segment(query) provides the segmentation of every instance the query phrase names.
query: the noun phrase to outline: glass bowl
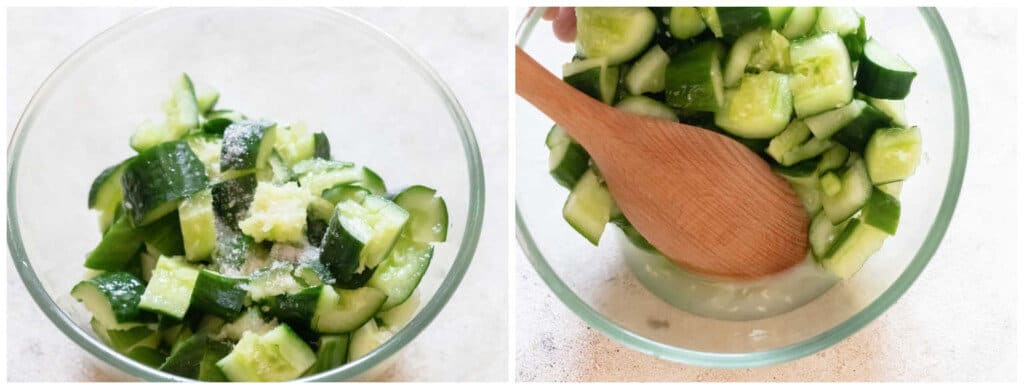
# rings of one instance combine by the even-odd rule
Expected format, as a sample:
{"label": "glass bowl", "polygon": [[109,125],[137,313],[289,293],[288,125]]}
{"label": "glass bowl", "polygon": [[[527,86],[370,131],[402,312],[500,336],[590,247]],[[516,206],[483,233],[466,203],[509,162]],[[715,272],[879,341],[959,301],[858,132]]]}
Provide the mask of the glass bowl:
{"label": "glass bowl", "polygon": [[[516,209],[517,237],[532,266],[557,297],[586,322],[626,346],[666,360],[711,367],[751,367],[779,363],[810,355],[841,341],[880,315],[912,285],[937,249],[952,217],[963,179],[968,143],[968,112],[963,78],[953,43],[936,9],[885,8],[859,9],[867,18],[868,35],[878,38],[916,67],[918,74],[906,103],[909,121],[923,130],[923,157],[915,175],[906,181],[902,191],[903,207],[899,229],[852,279],[826,285],[821,295],[787,312],[757,317],[728,317],[720,314],[718,320],[692,307],[677,308],[658,296],[686,295],[684,290],[659,290],[649,279],[671,265],[631,246],[619,229],[609,225],[598,247],[589,244],[562,219],[561,209],[568,193],[549,176],[544,138],[553,122],[521,98],[516,102],[517,144],[517,178]],[[574,45],[557,41],[548,23],[538,22],[542,9],[522,19],[516,42],[555,75],[574,53]],[[795,276],[790,282],[803,286],[804,281]]]}
{"label": "glass bowl", "polygon": [[482,164],[472,128],[452,92],[423,60],[386,33],[347,13],[327,9],[243,8],[161,9],[140,14],[98,35],[64,61],[39,88],[22,114],[8,149],[8,242],[17,270],[34,300],[55,325],[83,349],[123,372],[145,380],[179,380],[183,379],[134,362],[107,347],[89,329],[90,314],[68,294],[72,286],[84,277],[83,258],[100,240],[95,214],[85,207],[91,181],[101,170],[130,155],[129,136],[145,118],[162,119],[161,102],[170,94],[170,81],[185,71],[197,82],[214,86],[223,94],[218,106],[286,122],[305,121],[311,129],[327,132],[335,158],[368,164],[394,188],[419,183],[437,188],[446,200],[450,217],[449,241],[436,247],[434,259],[418,290],[423,304],[410,323],[379,348],[352,363],[301,380],[370,379],[436,317],[458,287],[475,251],[481,229],[484,195]]}

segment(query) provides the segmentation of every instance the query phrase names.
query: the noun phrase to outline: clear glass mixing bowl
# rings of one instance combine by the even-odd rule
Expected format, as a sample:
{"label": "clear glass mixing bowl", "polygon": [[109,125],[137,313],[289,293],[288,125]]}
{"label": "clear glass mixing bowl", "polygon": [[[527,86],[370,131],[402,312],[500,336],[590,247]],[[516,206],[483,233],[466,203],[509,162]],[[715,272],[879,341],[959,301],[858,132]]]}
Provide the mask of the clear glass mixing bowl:
{"label": "clear glass mixing bowl", "polygon": [[[837,284],[822,295],[799,308],[771,317],[745,321],[713,319],[676,308],[659,298],[637,278],[658,264],[630,245],[616,227],[609,226],[599,246],[592,246],[562,219],[561,209],[568,193],[549,176],[544,138],[552,121],[522,99],[516,101],[517,149],[516,236],[535,270],[558,298],[590,325],[627,346],[663,359],[698,365],[718,367],[749,367],[778,363],[809,355],[839,342],[879,316],[908,289],[937,250],[952,216],[962,183],[968,147],[968,114],[964,83],[955,49],[937,10],[928,8],[857,9],[867,17],[868,33],[884,42],[917,68],[918,74],[906,105],[909,121],[923,130],[923,157],[915,175],[903,185],[901,219],[898,234],[890,238],[855,277]],[[518,30],[517,43],[553,73],[560,74],[560,67],[574,55],[574,45],[557,41],[548,23],[538,22],[542,9],[524,18]]]}
{"label": "clear glass mixing bowl", "polygon": [[451,222],[448,242],[439,246],[419,289],[423,305],[408,325],[375,351],[352,363],[301,380],[369,379],[433,320],[459,285],[475,251],[481,228],[484,194],[482,165],[473,131],[454,95],[429,65],[390,36],[354,16],[334,10],[270,8],[159,9],[136,16],[100,34],[66,59],[38,89],[21,117],[8,148],[8,244],[18,272],[37,304],[62,332],[88,352],[124,372],[145,380],[178,380],[182,379],[137,363],[109,349],[89,330],[89,313],[69,295],[70,288],[84,276],[83,257],[100,239],[95,215],[85,207],[90,183],[101,170],[133,153],[127,142],[137,124],[148,118],[162,118],[161,103],[170,92],[170,80],[183,72],[222,91],[221,107],[234,108],[251,115],[290,122],[302,120],[312,129],[326,131],[336,158],[364,163],[374,168],[394,188],[417,183],[437,188],[446,199]]}

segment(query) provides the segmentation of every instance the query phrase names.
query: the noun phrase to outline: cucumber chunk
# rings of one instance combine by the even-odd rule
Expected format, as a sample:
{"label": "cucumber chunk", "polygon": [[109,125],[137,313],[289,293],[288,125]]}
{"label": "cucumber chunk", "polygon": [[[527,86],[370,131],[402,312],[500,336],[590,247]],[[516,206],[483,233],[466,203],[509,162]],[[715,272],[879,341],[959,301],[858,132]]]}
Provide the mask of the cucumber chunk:
{"label": "cucumber chunk", "polygon": [[693,7],[672,7],[669,13],[669,31],[673,38],[682,40],[689,39],[698,35],[704,31],[707,27],[697,8]]}
{"label": "cucumber chunk", "polygon": [[720,43],[716,41],[705,41],[672,56],[666,69],[665,80],[665,96],[667,104],[676,108],[699,111],[715,112],[723,105],[723,83],[720,63],[723,49]]}
{"label": "cucumber chunk", "polygon": [[227,277],[207,269],[200,271],[195,282],[190,305],[203,312],[231,321],[236,319],[243,314],[247,293],[242,285],[246,283],[246,279],[240,278]]}
{"label": "cucumber chunk", "polygon": [[916,71],[899,56],[884,47],[873,38],[868,40],[864,45],[863,59],[858,66],[856,87],[857,91],[872,97],[882,99],[902,99],[908,95],[913,80],[916,76]]}
{"label": "cucumber chunk", "polygon": [[908,123],[905,110],[905,104],[903,100],[898,100],[878,99],[861,94],[860,97],[872,106],[887,116],[891,121],[894,126],[903,127],[907,127]]}
{"label": "cucumber chunk", "polygon": [[834,32],[841,36],[845,36],[856,33],[860,23],[859,15],[852,7],[822,7],[818,14],[815,30],[819,32]]}
{"label": "cucumber chunk", "polygon": [[633,64],[626,73],[624,83],[627,91],[633,95],[640,95],[644,93],[656,93],[665,90],[665,70],[671,59],[659,45],[652,45],[650,49]]}
{"label": "cucumber chunk", "polygon": [[185,250],[182,230],[179,221],[179,216],[178,212],[173,212],[148,225],[139,228],[140,232],[143,237],[145,244],[157,250],[160,254],[168,256],[176,256],[185,255]]}
{"label": "cucumber chunk", "polygon": [[357,289],[337,289],[325,286],[322,290],[312,317],[311,327],[318,332],[324,334],[338,334],[350,332],[356,330],[367,322],[372,320],[375,314],[380,311],[388,296],[383,292],[371,287],[364,287]]}
{"label": "cucumber chunk", "polygon": [[609,65],[616,65],[633,59],[647,48],[653,38],[657,25],[656,17],[650,9],[642,7],[576,7],[577,35],[576,42],[578,53],[585,58],[594,58],[607,57]]}
{"label": "cucumber chunk", "polygon": [[851,219],[847,225],[842,236],[837,238],[833,246],[831,255],[820,262],[825,269],[840,278],[847,279],[851,277],[860,270],[867,259],[881,248],[884,241],[888,235],[884,232],[864,223],[857,219]]}
{"label": "cucumber chunk", "polygon": [[786,75],[772,72],[765,72],[755,75],[746,75],[737,89],[726,91],[724,105],[715,115],[715,124],[734,135],[750,139],[764,139],[773,137],[785,129],[791,118],[793,109],[791,93],[789,85],[789,79]]}
{"label": "cucumber chunk", "polygon": [[104,169],[94,180],[90,188],[88,199],[88,207],[99,212],[99,223],[101,232],[106,232],[107,230],[114,221],[117,210],[122,202],[123,196],[121,181],[122,174],[125,168],[132,158],[130,158],[115,165]]}
{"label": "cucumber chunk", "polygon": [[172,95],[171,99],[165,102],[163,107],[167,117],[167,125],[173,136],[168,140],[179,139],[191,130],[199,128],[199,119],[200,111],[192,82],[187,74],[183,74],[180,78],[173,83],[172,88]]}
{"label": "cucumber chunk", "polygon": [[322,288],[330,288],[330,286],[324,285],[319,286],[305,288],[295,293],[274,295],[262,301],[261,303],[268,313],[282,322],[287,323],[294,328],[301,329],[311,329],[311,319],[314,315],[318,301],[322,292]]}
{"label": "cucumber chunk", "polygon": [[71,296],[83,303],[97,321],[106,329],[119,329],[128,328],[126,324],[140,321],[145,319],[144,312],[139,310],[139,303],[146,287],[144,283],[132,274],[124,272],[106,272],[91,279],[79,282],[71,291]]}
{"label": "cucumber chunk", "polygon": [[217,245],[217,238],[215,222],[215,214],[213,206],[213,199],[210,189],[196,193],[182,201],[179,206],[178,213],[180,224],[180,236],[184,243],[184,254],[186,259],[191,262],[209,259]]}
{"label": "cucumber chunk", "polygon": [[913,174],[919,162],[921,154],[921,135],[917,127],[911,127],[910,129],[888,128],[876,130],[865,148],[865,157],[872,182],[879,184],[883,184],[903,180]]}
{"label": "cucumber chunk", "polygon": [[294,278],[293,273],[294,267],[290,261],[277,261],[269,267],[262,269],[252,274],[249,281],[244,287],[253,301],[261,301],[269,297],[300,292],[304,287]]}
{"label": "cucumber chunk", "polygon": [[850,155],[850,151],[845,146],[838,144],[834,145],[824,152],[817,166],[816,171],[821,173],[837,169],[845,165]]}
{"label": "cucumber chunk", "polygon": [[331,151],[329,141],[325,133],[321,132],[313,133],[314,141],[314,157],[319,159],[330,160],[331,158]]}
{"label": "cucumber chunk", "polygon": [[196,281],[199,275],[199,270],[184,262],[182,257],[172,257],[160,256],[151,278],[139,303],[139,308],[145,309],[149,311],[163,314],[176,319],[182,319],[190,305],[191,299]]}
{"label": "cucumber chunk", "polygon": [[600,57],[571,62],[563,65],[563,80],[570,85],[584,93],[606,104],[612,104],[617,90],[620,70],[619,66],[609,66],[607,57]]}
{"label": "cucumber chunk", "polygon": [[715,7],[723,36],[728,39],[734,39],[750,31],[762,28],[770,28],[772,24],[771,16],[768,7]]}
{"label": "cucumber chunk", "polygon": [[127,165],[122,177],[122,184],[124,192],[124,207],[134,226],[146,225],[174,211],[178,207],[178,203],[186,197],[206,188],[208,181],[205,167],[184,140],[159,144],[141,153]]}
{"label": "cucumber chunk", "polygon": [[589,166],[590,156],[582,146],[576,142],[558,126],[554,125],[549,132],[546,139],[546,143],[549,149],[549,172],[561,186],[571,189]]}
{"label": "cucumber chunk", "polygon": [[131,226],[131,216],[124,212],[106,232],[100,242],[86,257],[85,266],[90,269],[112,271],[125,269],[136,260],[139,250],[143,244],[143,238],[139,231]]}
{"label": "cucumber chunk", "polygon": [[898,226],[900,214],[900,203],[897,198],[875,187],[872,191],[871,197],[869,198],[862,211],[862,217],[863,222],[891,235],[895,234]]}
{"label": "cucumber chunk", "polygon": [[310,201],[310,197],[307,192],[292,182],[281,185],[276,185],[264,182],[258,182],[248,212],[248,216],[238,223],[240,230],[258,242],[266,241],[285,242],[300,244],[305,241],[306,212]]}
{"label": "cucumber chunk", "polygon": [[848,104],[853,97],[853,77],[849,54],[843,42],[836,33],[825,33],[803,39],[790,43],[790,59],[793,72],[791,78],[794,109],[798,117],[802,118]]}
{"label": "cucumber chunk", "polygon": [[808,238],[814,257],[819,260],[825,258],[836,239],[846,228],[847,222],[840,223],[839,225],[833,225],[825,213],[820,211],[812,220],[809,229]]}
{"label": "cucumber chunk", "polygon": [[785,22],[781,30],[782,35],[789,39],[794,39],[802,37],[806,35],[812,31],[816,23],[818,17],[819,7],[795,7]]}
{"label": "cucumber chunk", "polygon": [[834,195],[822,194],[822,203],[824,212],[833,224],[839,224],[852,216],[861,209],[871,196],[873,186],[862,158],[850,156],[854,160],[842,175],[840,191]]}
{"label": "cucumber chunk", "polygon": [[350,334],[344,334],[342,335],[328,335],[320,337],[316,361],[309,371],[309,375],[327,371],[342,365],[347,361]]}
{"label": "cucumber chunk", "polygon": [[779,33],[772,30],[755,30],[745,34],[738,39],[730,49],[727,61],[723,73],[723,81],[726,88],[736,87],[748,69],[758,72],[769,70],[784,72],[789,70],[789,41]]}
{"label": "cucumber chunk", "polygon": [[380,196],[369,195],[360,203],[348,201],[337,204],[328,226],[321,249],[320,260],[340,283],[349,280],[356,274],[368,268],[374,268],[389,254],[399,237],[409,218],[409,213],[394,203]]}
{"label": "cucumber chunk", "polygon": [[619,101],[615,106],[618,109],[628,112],[640,115],[659,118],[672,121],[678,121],[678,117],[674,110],[666,105],[656,100],[646,96],[627,96]]}
{"label": "cucumber chunk", "polygon": [[779,163],[783,162],[783,158],[786,153],[802,144],[810,138],[811,134],[809,129],[803,121],[799,120],[794,120],[789,123],[785,129],[771,140],[765,152]]}
{"label": "cucumber chunk", "polygon": [[289,327],[285,324],[280,324],[274,329],[260,336],[250,332],[245,334],[232,351],[216,364],[230,381],[245,381],[262,382],[283,381],[298,378],[316,362],[316,355],[304,341]]}
{"label": "cucumber chunk", "polygon": [[413,241],[422,243],[441,242],[446,241],[448,222],[448,214],[446,204],[443,198],[436,195],[436,190],[422,185],[415,185],[407,188],[394,197],[394,203],[409,213],[408,228],[410,237]]}
{"label": "cucumber chunk", "polygon": [[217,219],[231,229],[238,229],[238,222],[245,218],[247,212],[253,200],[257,185],[257,180],[254,174],[248,174],[219,182],[211,187],[211,194],[214,213]]}
{"label": "cucumber chunk", "polygon": [[233,123],[225,129],[220,160],[220,167],[222,171],[235,170],[245,172],[255,169],[262,170],[269,168],[268,160],[276,142],[276,127],[274,123],[267,121],[242,121]]}
{"label": "cucumber chunk", "polygon": [[375,321],[370,320],[352,334],[349,349],[348,360],[353,361],[363,357],[371,352],[388,340],[392,336],[391,332],[378,327]]}
{"label": "cucumber chunk", "polygon": [[817,138],[832,138],[836,141],[841,143],[853,151],[862,152],[866,144],[876,129],[890,125],[889,118],[873,107],[860,100],[855,99],[848,104],[842,107],[806,118],[805,122]]}
{"label": "cucumber chunk", "polygon": [[402,236],[386,260],[381,263],[367,283],[368,286],[384,292],[388,297],[381,310],[387,310],[404,303],[415,290],[429,266],[433,253],[433,247],[428,244],[416,241],[407,236]]}
{"label": "cucumber chunk", "polygon": [[569,195],[563,208],[563,217],[573,228],[593,244],[597,245],[604,230],[610,219],[611,211],[614,203],[610,193],[599,180],[594,170],[590,168],[580,179]]}
{"label": "cucumber chunk", "polygon": [[306,160],[314,157],[316,150],[316,142],[313,134],[310,133],[304,123],[297,123],[278,130],[277,130],[274,149],[282,158],[289,167],[300,161]]}

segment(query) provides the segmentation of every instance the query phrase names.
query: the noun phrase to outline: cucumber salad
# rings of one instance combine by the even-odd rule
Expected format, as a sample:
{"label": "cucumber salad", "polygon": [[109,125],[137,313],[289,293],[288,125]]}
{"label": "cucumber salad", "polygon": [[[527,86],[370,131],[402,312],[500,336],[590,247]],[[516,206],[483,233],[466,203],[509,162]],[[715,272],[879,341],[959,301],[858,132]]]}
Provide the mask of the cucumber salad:
{"label": "cucumber salad", "polygon": [[165,122],[141,124],[129,141],[136,154],[100,173],[93,183],[88,198],[89,208],[98,212],[102,238],[84,261],[89,275],[70,291],[92,313],[91,326],[99,340],[131,359],[178,376],[206,381],[282,381],[330,370],[371,352],[407,323],[419,307],[416,289],[431,261],[434,243],[445,242],[448,222],[445,202],[432,188],[416,185],[389,193],[382,178],[365,166],[334,160],[325,133],[312,133],[303,125],[251,119],[234,110],[214,109],[220,95],[214,91],[197,93],[188,75],[174,81],[171,98],[164,103]]}
{"label": "cucumber salad", "polygon": [[[903,102],[917,73],[901,57],[867,34],[864,17],[850,7],[761,7],[577,8],[576,55],[563,68],[563,80],[589,96],[625,111],[686,123],[731,136],[761,156],[794,187],[809,215],[809,261],[839,279],[851,278],[897,229],[900,213],[899,195],[903,181],[914,173],[922,151],[919,128],[908,125]],[[608,223],[616,224],[636,247],[656,252],[620,212],[585,150],[556,125],[548,132],[549,171],[558,183],[571,191],[563,208],[564,220],[596,246]]]}

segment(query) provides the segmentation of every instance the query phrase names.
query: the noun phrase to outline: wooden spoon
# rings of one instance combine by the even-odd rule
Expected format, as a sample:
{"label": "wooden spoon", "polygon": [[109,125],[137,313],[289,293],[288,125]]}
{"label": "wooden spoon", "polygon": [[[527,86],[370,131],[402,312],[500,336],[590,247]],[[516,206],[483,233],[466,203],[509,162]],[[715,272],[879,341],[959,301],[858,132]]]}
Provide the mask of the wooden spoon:
{"label": "wooden spoon", "polygon": [[684,268],[707,275],[735,278],[754,278],[782,271],[802,261],[807,253],[807,215],[795,193],[785,180],[772,172],[768,164],[745,146],[721,134],[685,124],[631,114],[600,103],[560,80],[517,47],[516,52],[516,92],[551,118],[586,149],[596,164],[622,212],[641,234],[662,253]]}

